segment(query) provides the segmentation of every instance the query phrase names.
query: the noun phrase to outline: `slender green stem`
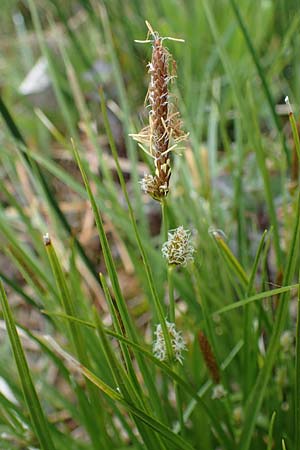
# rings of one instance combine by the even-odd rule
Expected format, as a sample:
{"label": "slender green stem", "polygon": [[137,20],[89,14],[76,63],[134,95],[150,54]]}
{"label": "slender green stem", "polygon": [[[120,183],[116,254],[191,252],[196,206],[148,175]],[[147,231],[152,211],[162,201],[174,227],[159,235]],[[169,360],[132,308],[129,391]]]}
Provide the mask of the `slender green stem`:
{"label": "slender green stem", "polygon": [[[180,388],[177,382],[174,383],[174,384],[176,399],[177,406],[179,418],[180,429],[182,434],[184,435],[185,428],[183,412],[183,408],[181,395]],[[175,369],[174,369],[174,370],[178,371]]]}
{"label": "slender green stem", "polygon": [[[269,427],[268,440],[268,445],[267,450],[272,450],[273,446],[273,432],[276,415],[276,411],[274,411],[271,418]],[[298,450],[297,448],[296,450]]]}
{"label": "slender green stem", "polygon": [[290,111],[289,116],[289,118],[292,130],[293,137],[297,154],[297,155],[300,160],[300,143],[298,131],[296,122],[295,117],[292,111]]}
{"label": "slender green stem", "polygon": [[[245,422],[243,430],[240,437],[239,450],[248,450],[250,446],[256,419],[264,397],[267,385],[278,351],[280,336],[283,330],[288,310],[288,292],[281,293],[279,305],[277,309],[276,319],[273,328],[273,332],[270,341],[264,364],[258,376],[254,387],[248,400],[245,410]],[[285,272],[283,282],[284,285],[288,285],[294,276],[296,264],[299,256],[300,208],[300,192],[298,196],[293,234],[287,259]]]}
{"label": "slender green stem", "polygon": [[[296,442],[295,450],[300,450],[300,287],[298,287],[297,315],[296,336],[296,362],[295,397],[295,444]],[[300,281],[300,269],[299,271],[299,283]]]}
{"label": "slender green stem", "polygon": [[163,238],[165,242],[168,238],[168,234],[169,226],[168,219],[167,206],[166,199],[163,199],[161,203],[162,219],[162,226]]}
{"label": "slender green stem", "polygon": [[[167,269],[167,276],[169,296],[169,319],[171,323],[175,323],[175,308],[174,285],[173,275],[174,267],[169,265]],[[176,381],[174,381],[174,386],[176,399],[177,409],[178,409],[179,421],[182,433],[185,428],[184,423],[182,402],[181,399],[180,387]],[[167,206],[165,198],[161,203],[162,215],[162,224],[163,234],[164,240],[167,240],[168,234],[168,221]],[[173,370],[178,374],[178,369],[175,362]]]}
{"label": "slender green stem", "polygon": [[110,146],[115,163],[118,176],[128,209],[137,244],[142,258],[146,273],[147,279],[158,317],[163,333],[166,344],[167,354],[170,361],[172,360],[172,347],[170,338],[165,319],[163,308],[156,289],[152,271],[140,236],[131,202],[128,193],[124,176],[120,166],[118,154],[111,128],[108,118],[105,101],[103,90],[101,88],[99,92],[101,103],[101,108],[105,126]]}
{"label": "slender green stem", "polygon": [[[244,402],[246,402],[250,389],[251,369],[251,360],[253,356],[253,350],[254,344],[255,334],[252,329],[252,318],[251,305],[246,304],[244,308],[244,370]],[[256,254],[251,273],[248,286],[246,292],[246,298],[250,296],[252,292],[256,273],[262,252],[264,247],[265,239],[267,234],[267,230],[265,230],[261,238]]]}
{"label": "slender green stem", "polygon": [[220,250],[222,255],[228,264],[233,270],[236,275],[240,280],[243,286],[247,287],[249,283],[248,277],[242,266],[240,264],[226,243],[221,235],[217,232],[213,232],[213,236],[217,245]]}
{"label": "slender green stem", "polygon": [[169,265],[168,268],[167,272],[168,274],[168,279],[169,299],[169,312],[170,322],[176,323],[175,322],[175,306],[174,287],[174,282],[173,275],[174,267]]}

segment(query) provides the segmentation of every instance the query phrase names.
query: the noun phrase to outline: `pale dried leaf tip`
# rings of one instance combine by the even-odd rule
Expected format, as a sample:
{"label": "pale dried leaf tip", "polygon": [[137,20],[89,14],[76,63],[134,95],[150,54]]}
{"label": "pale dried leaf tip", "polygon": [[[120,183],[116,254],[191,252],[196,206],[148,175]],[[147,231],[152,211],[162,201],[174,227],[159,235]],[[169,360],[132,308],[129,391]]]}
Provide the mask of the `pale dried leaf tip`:
{"label": "pale dried leaf tip", "polygon": [[290,103],[289,98],[287,95],[285,98],[285,102],[288,107],[289,113],[291,114],[293,113],[292,108]]}
{"label": "pale dried leaf tip", "polygon": [[217,229],[213,227],[211,227],[208,229],[208,233],[212,235],[215,239],[220,240],[226,241],[227,239],[227,237],[224,231],[220,229]]}
{"label": "pale dried leaf tip", "polygon": [[50,239],[49,233],[45,233],[43,236],[43,241],[45,246],[50,245],[51,243],[51,237]]}
{"label": "pale dried leaf tip", "polygon": [[194,260],[193,254],[195,250],[191,242],[191,233],[189,230],[185,230],[183,226],[180,226],[174,230],[168,231],[168,240],[163,244],[162,248],[162,252],[163,256],[167,261],[169,265],[179,265],[186,266],[190,262]]}
{"label": "pale dried leaf tip", "polygon": [[[182,352],[187,350],[184,339],[183,338],[181,332],[176,330],[175,325],[176,324],[166,321],[166,325],[169,333],[175,360],[182,364],[183,359]],[[155,341],[153,343],[153,353],[155,357],[161,361],[167,360],[167,352],[166,345],[161,325],[162,324],[158,324],[154,333],[156,337]]]}

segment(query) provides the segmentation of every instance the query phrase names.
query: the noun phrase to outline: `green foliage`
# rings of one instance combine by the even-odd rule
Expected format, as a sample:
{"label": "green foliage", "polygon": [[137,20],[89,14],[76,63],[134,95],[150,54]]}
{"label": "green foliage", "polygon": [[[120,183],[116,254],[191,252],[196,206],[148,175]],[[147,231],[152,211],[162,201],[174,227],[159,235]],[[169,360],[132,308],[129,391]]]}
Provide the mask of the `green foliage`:
{"label": "green foliage", "polygon": [[[29,0],[25,2],[4,2],[1,22],[5,37],[0,43],[7,57],[0,56],[1,80],[0,189],[1,302],[0,341],[0,449],[36,448],[61,450],[142,449],[261,450],[275,448],[300,449],[300,369],[299,294],[299,228],[300,224],[298,107],[299,101],[299,35],[300,12],[296,1],[218,0],[189,1],[87,0],[60,2],[56,0]],[[165,41],[177,62],[177,81],[171,86],[189,138],[172,156],[172,173],[169,196],[161,206],[141,192],[139,183],[144,171],[153,172],[152,159],[130,138],[146,121],[142,104],[149,80],[146,71],[151,45],[134,42],[146,38],[145,18],[161,35],[185,39],[184,43]],[[192,231],[195,260],[183,268],[168,266],[160,251],[169,230],[181,226]],[[19,90],[20,83],[41,55],[47,63],[48,85],[42,89],[40,78],[32,84],[32,92],[26,95]],[[174,337],[169,332],[166,320],[176,323],[176,332],[181,331],[187,346],[181,365],[174,356]],[[151,350],[159,325],[165,342],[166,360],[160,361]],[[206,337],[211,348],[211,359],[199,350],[200,330]],[[215,385],[211,377],[212,367],[217,367],[220,386]],[[289,94],[293,115],[283,100]]]}

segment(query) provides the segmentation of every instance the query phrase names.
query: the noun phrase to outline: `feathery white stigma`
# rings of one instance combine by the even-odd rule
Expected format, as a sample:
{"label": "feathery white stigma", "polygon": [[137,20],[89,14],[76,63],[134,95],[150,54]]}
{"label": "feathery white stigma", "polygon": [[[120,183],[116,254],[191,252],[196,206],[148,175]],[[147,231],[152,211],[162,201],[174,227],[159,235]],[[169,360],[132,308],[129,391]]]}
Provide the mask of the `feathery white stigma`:
{"label": "feathery white stigma", "polygon": [[[174,354],[175,359],[182,364],[183,359],[182,352],[187,350],[184,340],[180,331],[176,331],[175,324],[170,322],[166,321],[167,328],[169,333],[172,347]],[[161,324],[158,324],[154,333],[157,339],[153,343],[153,353],[155,357],[161,361],[167,360],[167,352],[166,345],[162,329]]]}
{"label": "feathery white stigma", "polygon": [[179,265],[186,266],[189,262],[194,260],[193,255],[195,250],[191,243],[191,234],[189,230],[185,230],[182,225],[174,230],[168,231],[168,241],[163,244],[162,249],[162,255],[166,258],[169,265]]}
{"label": "feathery white stigma", "polygon": [[217,384],[219,385],[214,386],[211,398],[214,399],[220,399],[224,398],[227,394],[227,392],[224,388],[222,384]]}

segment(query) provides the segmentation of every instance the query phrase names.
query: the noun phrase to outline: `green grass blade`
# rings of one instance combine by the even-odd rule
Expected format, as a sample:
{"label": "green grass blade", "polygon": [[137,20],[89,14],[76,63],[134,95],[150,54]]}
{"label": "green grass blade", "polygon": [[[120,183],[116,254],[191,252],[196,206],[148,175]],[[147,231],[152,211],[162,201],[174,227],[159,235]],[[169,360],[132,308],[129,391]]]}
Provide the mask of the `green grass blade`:
{"label": "green grass blade", "polygon": [[229,267],[231,267],[233,271],[236,275],[242,284],[245,288],[248,286],[249,282],[248,276],[239,262],[226,243],[221,235],[218,231],[212,231],[212,235],[222,255],[227,263]]}
{"label": "green grass blade", "polygon": [[126,409],[142,421],[148,426],[157,432],[178,448],[185,450],[192,450],[193,448],[190,444],[174,433],[166,426],[133,404],[129,402],[116,390],[111,387],[92,372],[82,365],[74,358],[62,349],[55,342],[52,338],[49,342],[55,351],[63,358],[67,360],[70,365],[72,365],[74,371],[83,375],[87,378],[104,393],[113,400],[125,406]]}
{"label": "green grass blade", "polygon": [[[295,387],[295,450],[300,450],[300,283],[298,289],[297,309],[297,313],[296,336],[296,366]],[[299,284],[300,282],[300,270],[299,272]]]}
{"label": "green grass blade", "polygon": [[259,76],[260,77],[265,94],[267,100],[272,114],[273,119],[281,139],[283,147],[288,163],[290,163],[290,155],[286,143],[284,134],[282,131],[282,126],[280,122],[279,118],[276,112],[275,105],[273,98],[262,67],[260,63],[259,58],[253,44],[248,31],[245,24],[235,0],[229,0],[240,28],[244,36],[246,43],[255,65]]}
{"label": "green grass blade", "polygon": [[274,425],[276,417],[276,411],[274,411],[271,417],[269,428],[268,437],[268,443],[267,450],[272,450],[273,446],[273,433]]}
{"label": "green grass blade", "polygon": [[14,356],[18,370],[19,375],[25,400],[31,420],[34,431],[39,441],[42,450],[55,450],[55,448],[49,429],[48,423],[46,419],[34,386],[21,342],[17,332],[16,326],[13,317],[2,282],[0,280],[0,285],[1,297],[0,295],[2,309],[7,328],[8,333]]}
{"label": "green grass blade", "polygon": [[[221,442],[225,443],[225,448],[229,445],[231,445],[229,440],[226,434],[220,425],[214,411],[207,406],[199,392],[195,392],[194,388],[175,371],[169,367],[169,365],[159,360],[150,352],[142,346],[115,332],[105,328],[104,330],[106,334],[116,338],[121,342],[125,343],[135,350],[143,355],[157,366],[173,381],[177,383],[188,394],[192,397],[195,403],[194,404],[194,408],[197,404],[202,407],[207,415],[211,420]],[[73,321],[88,327],[95,328],[95,324],[61,313],[54,313],[47,311],[43,311],[43,313],[52,316],[62,317],[67,320]],[[224,370],[235,356],[242,346],[239,342],[235,348],[226,359],[221,366],[221,369]]]}
{"label": "green grass blade", "polygon": [[277,265],[278,272],[280,271],[283,264],[283,260],[281,248],[280,244],[279,227],[275,206],[274,197],[271,186],[271,179],[269,171],[267,167],[266,159],[266,155],[263,147],[261,135],[256,111],[257,109],[255,105],[252,93],[250,89],[250,85],[248,83],[248,92],[250,111],[250,120],[252,121],[254,133],[253,134],[253,142],[255,147],[255,151],[260,172],[263,180],[266,199],[267,205],[269,212],[271,223],[273,228],[274,242],[274,247],[276,255]]}
{"label": "green grass blade", "polygon": [[[95,449],[108,448],[108,441],[105,428],[103,425],[103,417],[101,417],[101,412],[102,412],[97,394],[95,392],[94,387],[91,383],[87,382],[87,390],[89,393],[89,409],[85,415],[86,417],[86,426],[89,433]],[[47,235],[44,239],[45,246],[60,295],[60,300],[63,311],[72,316],[76,316],[76,309],[66,282],[66,278],[53,246],[50,238]],[[76,323],[68,322],[68,329],[71,342],[80,362],[84,364],[88,367],[90,366],[88,354],[85,349],[86,343],[82,334],[81,330]],[[97,424],[97,426],[93,426],[93,423]]]}
{"label": "green grass blade", "polygon": [[[31,169],[37,173],[38,179],[47,201],[63,228],[69,236],[73,236],[72,230],[65,216],[61,210],[58,203],[53,195],[39,166],[33,162],[27,153],[27,145],[24,138],[0,95],[0,111],[6,124],[12,135],[18,144],[18,146],[29,170]],[[93,265],[80,244],[78,240],[74,236],[74,240],[79,253],[88,268],[96,280],[99,281],[98,276],[94,269]]]}
{"label": "green grass blade", "polygon": [[[244,402],[248,398],[248,394],[250,389],[250,382],[252,373],[251,368],[253,367],[251,363],[253,357],[255,358],[254,354],[255,338],[255,334],[253,328],[253,317],[252,310],[250,305],[245,305],[244,312],[244,379]],[[260,261],[265,242],[266,237],[268,232],[265,230],[262,236],[256,253],[255,258],[251,272],[247,289],[246,296],[249,296],[253,290],[254,284],[259,262]]]}
{"label": "green grass blade", "polygon": [[103,90],[100,90],[101,105],[104,122],[109,141],[110,146],[116,166],[118,176],[125,199],[127,204],[132,225],[137,244],[142,257],[149,286],[154,303],[156,314],[161,325],[167,349],[168,356],[171,361],[172,358],[172,353],[173,353],[168,330],[166,325],[164,312],[156,289],[152,271],[143,245],[137,225],[130,199],[128,193],[124,177],[119,162],[117,150],[113,137],[107,114]]}
{"label": "green grass blade", "polygon": [[46,44],[40,20],[37,9],[37,6],[33,0],[28,0],[29,9],[32,17],[33,25],[35,29],[38,41],[43,55],[47,62],[47,65],[52,82],[54,91],[56,96],[60,111],[62,112],[65,121],[72,136],[76,136],[76,128],[74,125],[74,118],[72,117],[71,108],[68,107],[64,94],[60,85],[57,72],[52,55],[51,54],[49,48]]}
{"label": "green grass blade", "polygon": [[[113,289],[115,296],[116,304],[127,334],[130,339],[135,342],[138,342],[137,334],[131,318],[128,311],[124,297],[121,290],[116,269],[108,242],[104,229],[102,218],[97,206],[85,171],[82,164],[78,151],[74,145],[74,152],[77,163],[80,169],[85,186],[91,203],[97,228],[101,245],[105,263]],[[154,403],[156,411],[160,411],[160,403],[158,393],[154,381],[149,372],[147,367],[142,359],[138,361],[148,387],[151,393],[150,400]],[[164,325],[166,327],[165,322]]]}
{"label": "green grass blade", "polygon": [[289,293],[292,289],[297,289],[299,285],[297,284],[293,284],[295,285],[286,286],[266,291],[233,303],[222,308],[214,312],[213,314],[222,314],[229,311],[242,307],[250,303],[267,298],[279,295],[280,294]]}
{"label": "green grass blade", "polygon": [[[250,445],[257,416],[265,394],[266,388],[275,360],[276,360],[280,337],[283,330],[288,309],[288,300],[289,290],[281,293],[272,335],[270,341],[264,364],[259,374],[246,406],[244,427],[240,439],[239,446],[239,450],[248,450]],[[300,220],[300,193],[298,197],[294,228],[285,270],[283,284],[289,284],[294,276],[296,263],[299,256],[299,242]]]}

